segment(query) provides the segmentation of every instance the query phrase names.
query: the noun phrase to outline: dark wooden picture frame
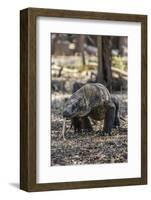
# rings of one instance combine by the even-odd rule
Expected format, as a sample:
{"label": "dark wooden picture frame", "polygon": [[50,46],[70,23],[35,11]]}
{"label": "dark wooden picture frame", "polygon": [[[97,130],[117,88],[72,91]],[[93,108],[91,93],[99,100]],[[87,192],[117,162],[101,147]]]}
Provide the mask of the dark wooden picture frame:
{"label": "dark wooden picture frame", "polygon": [[[36,191],[57,190],[70,189],[89,188],[93,188],[115,186],[136,185],[147,184],[147,15],[142,15],[109,13],[80,11],[58,10],[48,9],[32,8],[28,8],[20,11],[20,17],[20,188],[26,191]],[[43,183],[37,184],[36,181],[36,18],[39,16],[51,17],[72,18],[80,19],[99,20],[121,21],[134,22],[141,22],[141,178],[114,179],[110,180],[94,180],[86,181],[70,182],[48,183]]]}

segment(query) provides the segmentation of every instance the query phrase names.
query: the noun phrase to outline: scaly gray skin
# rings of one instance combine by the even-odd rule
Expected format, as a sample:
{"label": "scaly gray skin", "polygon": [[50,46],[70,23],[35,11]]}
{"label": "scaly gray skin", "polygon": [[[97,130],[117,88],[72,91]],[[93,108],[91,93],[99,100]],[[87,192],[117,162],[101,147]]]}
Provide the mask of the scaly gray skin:
{"label": "scaly gray skin", "polygon": [[65,106],[63,113],[63,117],[67,119],[71,119],[75,117],[79,118],[87,116],[93,119],[94,120],[100,121],[104,119],[104,124],[103,133],[100,129],[102,135],[106,134],[111,135],[111,131],[114,126],[118,126],[119,121],[118,112],[118,103],[115,98],[112,97],[106,87],[99,83],[90,83],[85,85],[75,92],[68,100]]}

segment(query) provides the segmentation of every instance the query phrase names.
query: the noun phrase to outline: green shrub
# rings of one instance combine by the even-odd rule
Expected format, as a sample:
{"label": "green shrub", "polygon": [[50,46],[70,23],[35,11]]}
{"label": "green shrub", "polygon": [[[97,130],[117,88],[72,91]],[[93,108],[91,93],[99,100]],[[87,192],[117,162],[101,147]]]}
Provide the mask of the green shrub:
{"label": "green shrub", "polygon": [[112,67],[118,68],[118,69],[122,70],[127,71],[127,65],[126,58],[125,57],[117,56],[112,56]]}

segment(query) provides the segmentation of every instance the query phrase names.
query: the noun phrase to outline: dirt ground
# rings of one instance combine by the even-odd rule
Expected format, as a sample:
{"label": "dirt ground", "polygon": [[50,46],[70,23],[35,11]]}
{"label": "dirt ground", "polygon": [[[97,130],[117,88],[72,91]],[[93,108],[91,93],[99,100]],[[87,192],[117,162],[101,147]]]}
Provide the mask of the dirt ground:
{"label": "dirt ground", "polygon": [[126,120],[121,120],[120,128],[112,130],[112,136],[97,136],[96,131],[103,128],[103,121],[96,124],[92,123],[93,127],[93,131],[88,133],[74,133],[73,129],[70,129],[71,123],[69,119],[66,124],[67,130],[65,136],[65,140],[63,139],[62,132],[63,121],[62,114],[63,102],[64,96],[60,96],[59,94],[55,94],[52,98],[52,102],[51,113],[52,113],[51,120],[51,166],[79,165],[86,164],[92,164],[115,163],[120,163],[127,162],[128,156],[128,148],[127,143],[128,145],[127,124],[127,96],[122,95],[122,96],[118,95],[120,102],[120,116]]}

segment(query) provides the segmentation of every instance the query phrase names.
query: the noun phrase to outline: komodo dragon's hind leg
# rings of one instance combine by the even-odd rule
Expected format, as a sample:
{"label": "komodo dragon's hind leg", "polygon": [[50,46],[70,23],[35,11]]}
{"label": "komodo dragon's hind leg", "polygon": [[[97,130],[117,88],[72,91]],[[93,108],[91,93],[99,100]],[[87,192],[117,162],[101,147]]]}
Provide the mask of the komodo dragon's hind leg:
{"label": "komodo dragon's hind leg", "polygon": [[102,135],[103,136],[107,135],[111,135],[111,132],[114,125],[115,120],[116,108],[115,104],[112,102],[108,102],[106,105],[106,109],[104,121],[104,126],[103,131],[97,131],[97,135],[100,136]]}

